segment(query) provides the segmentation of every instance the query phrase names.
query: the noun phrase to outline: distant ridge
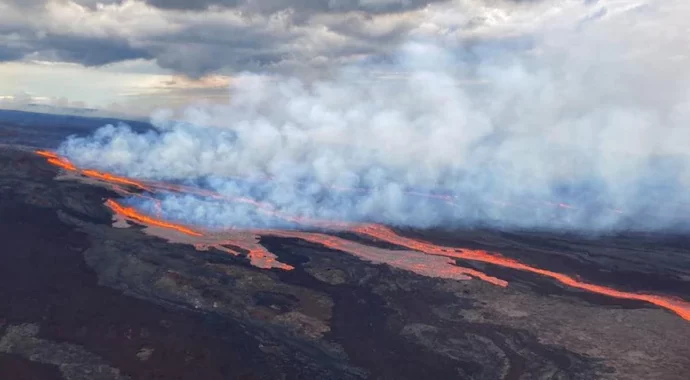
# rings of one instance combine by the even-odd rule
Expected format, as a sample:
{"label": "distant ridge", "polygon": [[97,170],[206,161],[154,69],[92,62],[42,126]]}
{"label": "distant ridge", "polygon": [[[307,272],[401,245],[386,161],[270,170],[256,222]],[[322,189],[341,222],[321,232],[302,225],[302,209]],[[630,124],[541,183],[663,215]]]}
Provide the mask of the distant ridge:
{"label": "distant ridge", "polygon": [[49,113],[0,109],[0,143],[32,146],[46,148],[55,148],[70,135],[78,135],[82,136],[90,134],[98,128],[109,124],[116,125],[123,123],[128,124],[134,131],[145,132],[154,128],[150,123],[138,120],[130,120],[123,118],[78,115],[73,113]]}
{"label": "distant ridge", "polygon": [[102,118],[110,118],[132,120],[143,121],[147,118],[129,114],[101,109],[80,107],[61,106],[37,103],[30,103],[12,107],[3,106],[0,102],[0,110],[8,110],[19,111],[57,115],[69,115]]}
{"label": "distant ridge", "polygon": [[[52,126],[55,124],[60,124],[72,127],[99,127],[108,124],[126,123],[134,128],[141,127],[147,129],[152,128],[151,124],[143,120],[125,116],[120,117],[109,115],[101,115],[99,110],[81,109],[82,113],[74,112],[78,109],[71,109],[67,110],[55,109],[55,113],[40,110],[16,110],[0,109],[0,122],[22,125],[30,125],[39,124],[43,126]],[[70,111],[68,112],[59,112],[61,111]]]}

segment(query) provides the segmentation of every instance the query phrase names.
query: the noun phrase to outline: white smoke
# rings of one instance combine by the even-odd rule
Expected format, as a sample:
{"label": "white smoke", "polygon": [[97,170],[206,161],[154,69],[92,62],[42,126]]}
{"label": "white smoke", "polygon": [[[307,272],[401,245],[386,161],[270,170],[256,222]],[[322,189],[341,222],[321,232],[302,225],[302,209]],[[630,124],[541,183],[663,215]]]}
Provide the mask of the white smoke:
{"label": "white smoke", "polygon": [[[606,3],[566,1],[510,6],[498,1],[493,8],[483,5],[484,23],[466,33],[449,32],[449,18],[430,13],[428,21],[447,32],[432,35],[427,24],[422,24],[413,41],[403,45],[392,63],[349,67],[330,79],[310,83],[291,77],[247,74],[234,78],[229,105],[190,107],[180,119],[163,110],[151,118],[158,131],[139,135],[125,126],[100,128],[93,136],[69,138],[59,150],[80,166],[99,168],[139,178],[195,182],[229,196],[247,196],[268,203],[284,214],[312,218],[379,222],[415,226],[486,224],[504,227],[556,228],[603,230],[634,227],[667,228],[684,221],[685,202],[690,202],[690,159],[687,148],[690,138],[690,33],[685,18],[690,8],[684,1],[668,0],[656,2],[611,1]],[[199,224],[247,227],[286,226],[246,204],[210,202],[197,197],[169,195],[163,203],[169,217]],[[454,195],[454,205],[416,193]],[[478,12],[475,2],[462,1],[463,9]],[[562,201],[575,208],[558,207]]]}

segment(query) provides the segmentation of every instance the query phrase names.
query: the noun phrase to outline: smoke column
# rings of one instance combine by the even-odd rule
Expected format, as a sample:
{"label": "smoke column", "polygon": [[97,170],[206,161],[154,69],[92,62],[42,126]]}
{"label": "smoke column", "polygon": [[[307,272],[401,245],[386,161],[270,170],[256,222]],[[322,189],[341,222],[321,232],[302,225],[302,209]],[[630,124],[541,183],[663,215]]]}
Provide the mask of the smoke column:
{"label": "smoke column", "polygon": [[[69,138],[58,151],[79,166],[100,169],[133,178],[170,181],[207,188],[229,197],[247,197],[269,205],[282,214],[315,219],[381,223],[418,227],[447,226],[486,226],[604,232],[631,228],[650,229],[685,228],[690,202],[690,160],[687,147],[690,140],[690,31],[685,20],[690,6],[679,0],[637,2],[551,1],[533,3],[456,1],[452,11],[429,8],[421,27],[388,59],[354,65],[326,78],[309,81],[283,75],[245,74],[234,77],[227,106],[192,106],[179,116],[163,109],[151,118],[157,131],[137,134],[125,125],[103,127],[90,136]],[[168,194],[161,203],[167,219],[214,227],[292,228],[294,224],[271,217],[244,203],[216,202],[189,194]],[[155,205],[144,198],[131,201],[140,209],[152,211]]]}

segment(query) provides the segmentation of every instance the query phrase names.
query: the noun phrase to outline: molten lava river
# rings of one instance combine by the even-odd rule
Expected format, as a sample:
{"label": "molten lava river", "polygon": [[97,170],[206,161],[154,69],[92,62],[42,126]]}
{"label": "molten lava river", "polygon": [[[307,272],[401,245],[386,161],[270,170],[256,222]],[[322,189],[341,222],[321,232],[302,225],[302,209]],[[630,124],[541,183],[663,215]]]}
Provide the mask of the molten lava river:
{"label": "molten lava river", "polygon": [[[443,246],[402,236],[385,226],[374,224],[355,225],[346,223],[314,220],[286,215],[275,210],[271,205],[244,197],[230,197],[200,188],[150,181],[141,181],[95,170],[78,168],[65,158],[48,151],[41,150],[35,152],[71,176],[107,184],[119,193],[128,196],[147,198],[157,204],[158,212],[152,215],[124,205],[113,199],[109,199],[104,203],[113,213],[117,225],[125,225],[129,222],[146,226],[148,233],[163,237],[171,241],[192,244],[199,250],[217,249],[232,255],[245,255],[252,265],[264,269],[293,270],[292,266],[279,261],[277,256],[263,247],[259,242],[260,236],[273,236],[299,239],[352,255],[371,262],[385,264],[425,276],[461,280],[478,279],[500,287],[510,286],[508,282],[476,270],[456,265],[459,260],[480,262],[530,273],[549,278],[565,286],[614,298],[647,302],[674,312],[683,319],[690,321],[690,302],[666,296],[628,292],[584,282],[568,275],[527,265],[514,259],[485,251]],[[154,196],[159,192],[172,192],[206,197],[215,201],[243,203],[255,207],[258,211],[286,221],[304,226],[304,230],[337,231],[348,231],[366,239],[383,242],[400,248],[395,250],[376,247],[334,236],[327,233],[292,230],[261,229],[212,231],[163,220],[160,200]],[[411,195],[434,197],[447,202],[453,202],[453,196],[413,194]],[[560,203],[552,206],[563,208],[573,208],[568,205]]]}

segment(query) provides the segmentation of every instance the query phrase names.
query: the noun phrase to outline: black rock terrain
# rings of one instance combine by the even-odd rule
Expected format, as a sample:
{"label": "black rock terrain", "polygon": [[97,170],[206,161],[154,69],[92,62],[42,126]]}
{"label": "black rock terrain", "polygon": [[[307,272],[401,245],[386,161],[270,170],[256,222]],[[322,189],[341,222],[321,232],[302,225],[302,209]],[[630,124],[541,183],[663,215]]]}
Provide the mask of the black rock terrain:
{"label": "black rock terrain", "polygon": [[[263,237],[260,243],[296,269],[290,271],[257,269],[243,259],[218,251],[198,251],[192,245],[174,244],[145,233],[141,228],[114,228],[111,212],[103,200],[119,196],[106,188],[59,178],[59,171],[28,149],[6,146],[0,149],[0,366],[0,379],[443,379],[687,379],[690,372],[690,322],[671,312],[644,302],[621,300],[569,288],[545,277],[487,264],[461,263],[509,281],[507,289],[476,280],[463,281],[426,277],[384,265],[367,262],[348,254],[293,238]],[[625,291],[651,293],[690,299],[690,236],[641,233],[592,238],[531,232],[511,233],[490,230],[440,231],[400,231],[412,237],[454,246],[486,249],[540,267]]]}

